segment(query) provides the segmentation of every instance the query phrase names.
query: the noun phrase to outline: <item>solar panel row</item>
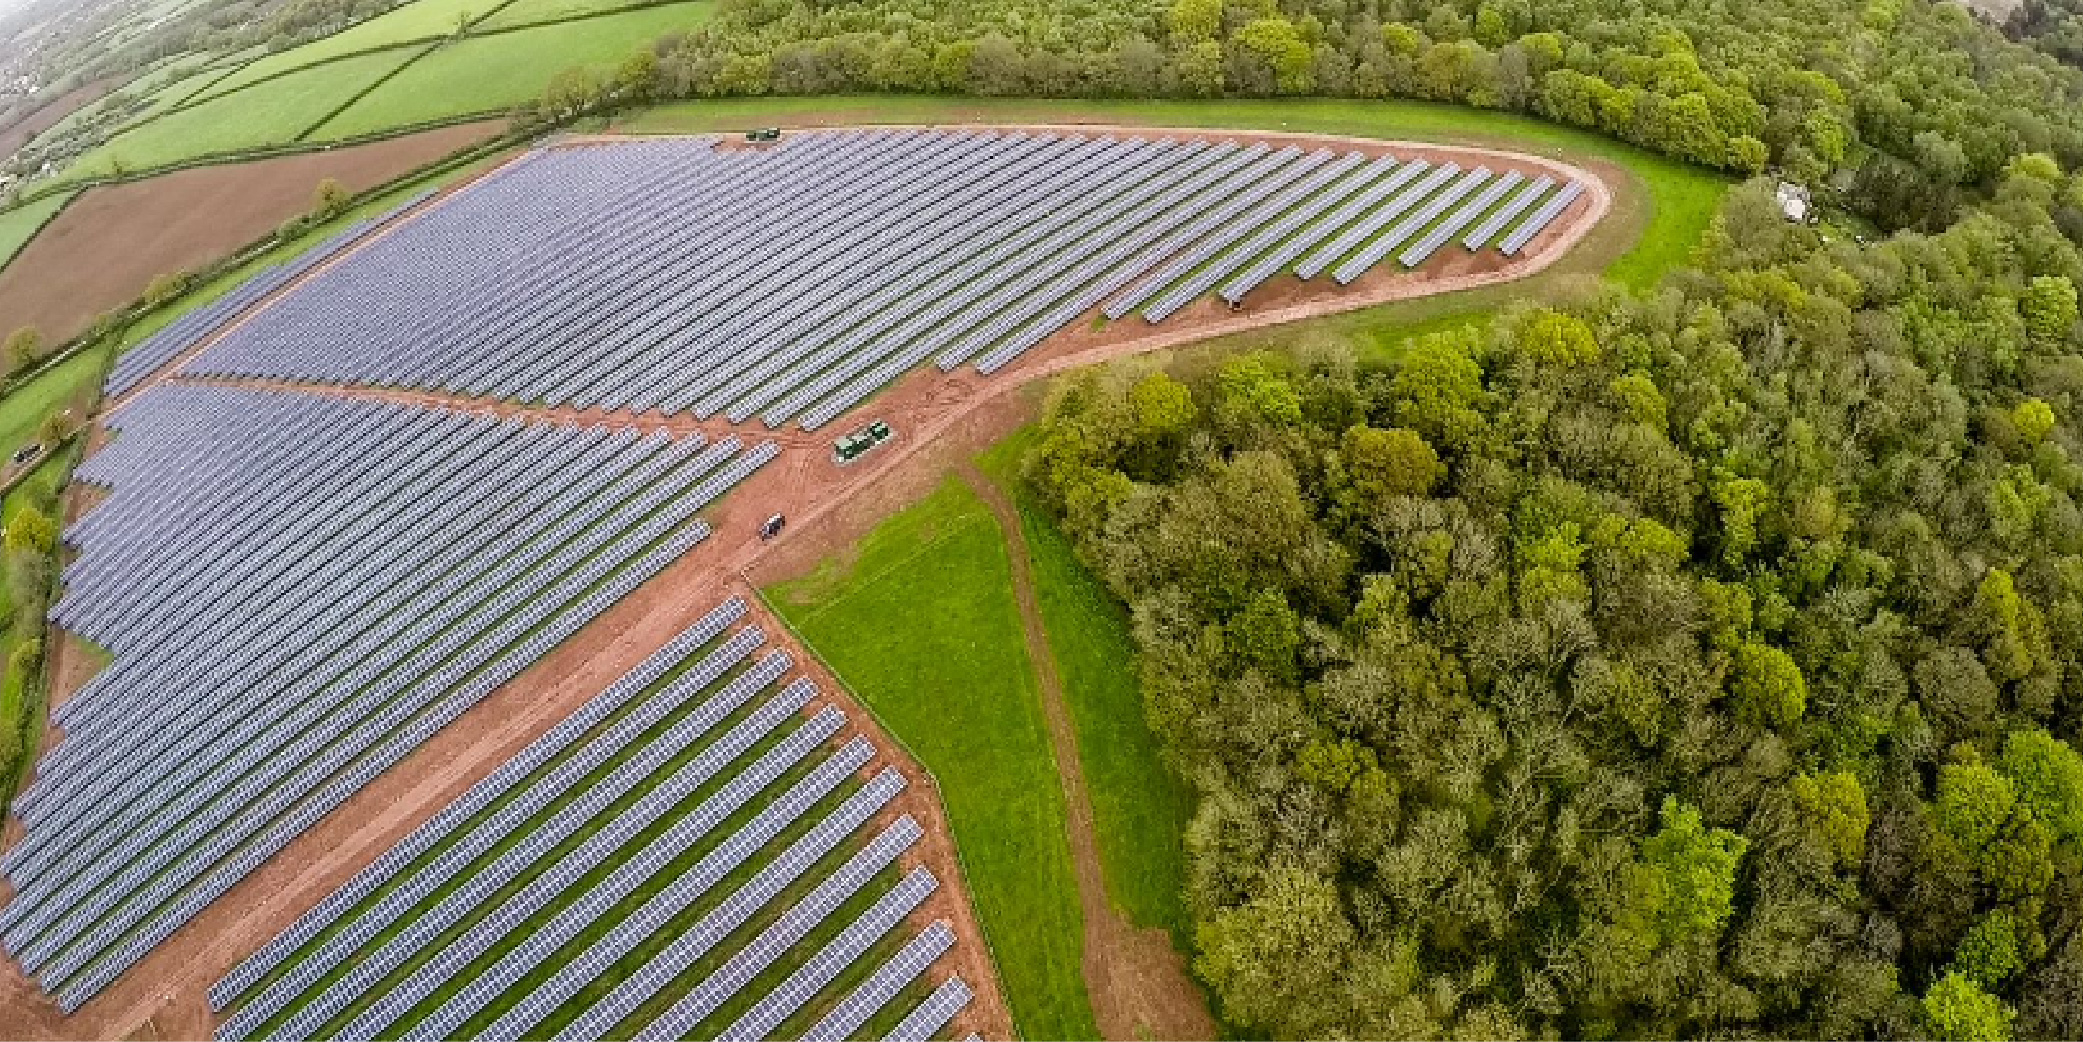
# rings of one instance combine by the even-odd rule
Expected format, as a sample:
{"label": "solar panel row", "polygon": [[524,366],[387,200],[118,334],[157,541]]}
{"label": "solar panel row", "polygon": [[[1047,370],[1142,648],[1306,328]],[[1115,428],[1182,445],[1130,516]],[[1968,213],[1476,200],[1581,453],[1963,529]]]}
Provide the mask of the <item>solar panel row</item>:
{"label": "solar panel row", "polygon": [[123,436],[81,467],[81,478],[111,487],[111,496],[65,534],[79,551],[53,619],[112,650],[115,660],[56,713],[69,738],[46,758],[22,803],[25,839],[1,859],[17,894],[0,915],[0,937],[65,1005],[83,1001],[224,890],[387,767],[707,534],[692,514],[774,454],[771,445],[742,453],[728,440],[717,445],[308,395],[212,387],[161,386],[135,399],[109,421]]}
{"label": "solar panel row", "polygon": [[[1358,153],[1111,135],[959,130],[870,129],[801,133],[761,150],[720,149],[697,139],[558,148],[501,171],[358,252],[240,325],[185,366],[187,373],[413,387],[555,405],[672,412],[818,428],[929,357],[946,370],[975,359],[995,370],[1100,303],[1112,319],[1149,304],[1152,322],[1177,312],[1239,270],[1250,273],[1224,289],[1231,301],[1302,255],[1289,249],[1373,221],[1335,256],[1302,265],[1307,278],[1388,227],[1381,194],[1351,195],[1384,172],[1427,169]],[[1237,178],[1227,191],[1184,211],[1178,189],[1220,165]]]}

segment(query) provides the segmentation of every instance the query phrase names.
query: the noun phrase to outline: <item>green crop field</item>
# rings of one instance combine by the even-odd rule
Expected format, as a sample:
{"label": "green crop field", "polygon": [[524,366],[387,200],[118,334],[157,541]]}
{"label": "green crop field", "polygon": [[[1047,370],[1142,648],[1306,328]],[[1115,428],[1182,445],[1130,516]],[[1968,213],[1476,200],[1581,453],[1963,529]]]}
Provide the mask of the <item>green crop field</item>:
{"label": "green crop field", "polygon": [[700,0],[467,39],[438,48],[321,126],[313,136],[321,141],[350,137],[400,125],[473,114],[502,111],[535,100],[556,73],[572,66],[613,67],[641,46],[669,32],[698,25],[710,15],[711,3]]}
{"label": "green crop field", "polygon": [[454,35],[461,25],[483,16],[499,6],[501,0],[415,0],[382,15],[307,44],[271,54],[251,62],[209,89],[205,98],[272,76],[357,52]]}
{"label": "green crop field", "polygon": [[1024,1037],[1057,1039],[1097,1037],[1081,974],[1082,922],[1067,842],[1062,797],[1032,666],[1025,653],[1005,543],[986,505],[964,486],[951,481],[927,500],[890,518],[845,555],[804,578],[770,587],[768,597],[813,648],[938,779],[973,897],[992,944],[1014,1016]]}
{"label": "green crop field", "polygon": [[221,96],[136,126],[82,157],[61,178],[107,174],[115,162],[129,170],[145,169],[206,155],[292,142],[344,101],[413,56],[414,50],[398,49],[341,60],[285,76],[258,87]]}
{"label": "green crop field", "polygon": [[68,202],[73,193],[56,193],[0,213],[0,268],[4,268],[35,235],[47,220]]}

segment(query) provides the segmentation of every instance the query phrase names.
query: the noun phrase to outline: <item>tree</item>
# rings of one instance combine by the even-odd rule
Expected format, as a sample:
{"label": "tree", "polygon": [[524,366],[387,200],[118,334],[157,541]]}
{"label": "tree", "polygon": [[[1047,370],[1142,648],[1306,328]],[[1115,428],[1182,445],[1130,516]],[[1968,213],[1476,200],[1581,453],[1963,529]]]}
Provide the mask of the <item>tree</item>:
{"label": "tree", "polygon": [[1356,936],[1332,882],[1299,867],[1274,867],[1247,902],[1220,912],[1196,931],[1196,971],[1216,992],[1226,1017],[1236,1024],[1282,1033],[1281,1025],[1309,1015],[1311,1005],[1323,999]]}
{"label": "tree", "polygon": [[2060,349],[2078,322],[2078,293],[2074,284],[2069,278],[2043,274],[2032,279],[2019,303],[2020,312],[2024,319],[2029,341],[2036,350],[2050,353]]}
{"label": "tree", "polygon": [[2000,1000],[1984,991],[1964,975],[1953,972],[1928,990],[1922,1004],[1925,1018],[1934,1038],[1956,1042],[2006,1042],[2012,1037],[2011,1026],[2014,1015]]}
{"label": "tree", "polygon": [[1718,934],[1732,912],[1737,868],[1749,845],[1744,838],[1722,828],[1704,829],[1698,809],[1667,795],[1661,809],[1662,828],[1642,843],[1641,863],[1654,879],[1647,892],[1656,896],[1652,919],[1665,942]]}
{"label": "tree", "polygon": [[2045,440],[2056,424],[2056,419],[2052,408],[2044,401],[2038,398],[2027,398],[2015,407],[2011,415],[2012,423],[2023,441],[2029,446],[2036,446]]}
{"label": "tree", "polygon": [[192,276],[184,272],[158,274],[149,283],[143,295],[143,302],[148,307],[158,307],[185,293],[191,284]]}
{"label": "tree", "polygon": [[1847,865],[1857,865],[1864,856],[1866,834],[1870,819],[1865,790],[1855,775],[1841,771],[1814,775],[1803,773],[1789,781],[1790,796],[1806,822],[1827,849],[1841,862]]}
{"label": "tree", "polygon": [[2012,784],[2019,800],[2060,841],[2083,844],[2083,754],[2042,729],[2012,732],[2005,740],[1998,764],[2004,777]]}
{"label": "tree", "polygon": [[56,525],[39,509],[32,504],[22,506],[6,524],[4,539],[6,549],[11,552],[27,551],[39,554],[49,554],[55,547],[57,534]]}
{"label": "tree", "polygon": [[1216,97],[1224,91],[1225,73],[1222,47],[1219,42],[1208,40],[1189,45],[1178,53],[1174,66],[1180,93],[1190,97]]}
{"label": "tree", "polygon": [[320,181],[315,189],[311,208],[312,214],[321,220],[329,219],[345,211],[352,195],[341,182],[334,178],[329,177]]}
{"label": "tree", "polygon": [[1273,89],[1282,94],[1299,94],[1308,92],[1312,88],[1314,59],[1312,51],[1291,22],[1279,17],[1266,17],[1248,22],[1237,31],[1234,38],[1239,50],[1271,71]]}
{"label": "tree", "polygon": [[1396,422],[1419,433],[1429,443],[1455,448],[1476,436],[1486,424],[1478,407],[1485,399],[1482,368],[1470,354],[1468,340],[1457,334],[1435,334],[1412,342],[1396,372],[1390,387]]}
{"label": "tree", "polygon": [[1183,50],[1216,40],[1222,31],[1223,0],[1174,0],[1168,12],[1167,24],[1174,47]]}
{"label": "tree", "polygon": [[1406,428],[1380,429],[1357,425],[1346,430],[1341,443],[1341,458],[1347,473],[1347,509],[1369,513],[1383,509],[1391,498],[1428,495],[1445,473],[1445,468],[1429,444],[1419,434]]}
{"label": "tree", "polygon": [[34,326],[24,326],[18,328],[7,337],[3,348],[10,370],[20,371],[31,366],[42,356],[42,340],[40,330]]}

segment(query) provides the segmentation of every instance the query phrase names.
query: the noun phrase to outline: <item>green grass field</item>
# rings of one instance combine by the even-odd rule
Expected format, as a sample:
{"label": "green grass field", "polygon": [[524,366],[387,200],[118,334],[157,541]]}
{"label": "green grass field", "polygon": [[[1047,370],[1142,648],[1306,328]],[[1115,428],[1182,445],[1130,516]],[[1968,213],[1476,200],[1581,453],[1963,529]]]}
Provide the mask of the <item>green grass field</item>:
{"label": "green grass field", "polygon": [[61,192],[35,200],[25,205],[0,213],[0,268],[4,268],[41,228],[46,221],[69,201],[73,193]]}
{"label": "green grass field", "polygon": [[889,519],[849,552],[801,579],[770,587],[768,598],[823,659],[937,777],[965,867],[966,880],[989,936],[1018,1026],[1028,1039],[1096,1038],[1081,971],[1082,923],[1067,841],[1061,792],[1031,663],[1026,657],[1004,540],[984,503],[953,480],[923,502]]}
{"label": "green grass field", "polygon": [[443,45],[319,127],[312,137],[321,141],[350,137],[401,125],[473,114],[500,112],[537,99],[554,74],[574,66],[610,68],[647,43],[674,30],[690,28],[707,19],[713,6],[705,0],[694,1],[473,38]]}
{"label": "green grass field", "polygon": [[1191,788],[1162,762],[1158,741],[1146,723],[1140,686],[1135,672],[1129,618],[1104,584],[1079,561],[1070,541],[1023,488],[1018,476],[1020,462],[1039,428],[1031,426],[995,446],[981,460],[983,471],[1012,494],[1019,509],[1043,620],[1077,733],[1079,752],[1093,805],[1098,842],[1110,900],[1138,927],[1159,927],[1171,932],[1182,951],[1191,952],[1182,898],[1185,882],[1184,830],[1194,808]]}
{"label": "green grass field", "polygon": [[652,0],[513,0],[487,17],[474,28],[480,31],[525,26],[587,14],[602,14],[648,4]]}
{"label": "green grass field", "polygon": [[416,0],[334,34],[294,48],[270,54],[248,64],[210,88],[203,97],[214,96],[255,81],[353,53],[454,35],[461,25],[482,17],[499,6],[502,0]]}
{"label": "green grass field", "polygon": [[87,351],[68,359],[9,392],[0,402],[0,452],[10,455],[22,445],[34,440],[45,418],[59,409],[70,407],[80,410],[86,407],[88,390],[98,378],[101,370],[102,354],[96,351]]}
{"label": "green grass field", "polygon": [[128,170],[141,170],[206,155],[292,142],[344,101],[413,56],[414,50],[400,49],[346,59],[288,75],[258,87],[220,96],[139,125],[78,159],[59,179],[108,174],[116,162]]}

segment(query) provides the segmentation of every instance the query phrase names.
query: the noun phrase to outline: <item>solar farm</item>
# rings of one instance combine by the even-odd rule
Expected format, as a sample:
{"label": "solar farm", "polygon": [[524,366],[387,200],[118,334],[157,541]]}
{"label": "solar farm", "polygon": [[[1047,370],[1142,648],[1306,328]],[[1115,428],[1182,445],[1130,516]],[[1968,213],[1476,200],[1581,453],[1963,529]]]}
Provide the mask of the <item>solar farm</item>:
{"label": "solar farm", "polygon": [[[1603,213],[1601,190],[1571,168],[1521,155],[1251,135],[1068,130],[887,128],[799,132],[760,146],[713,138],[573,140],[536,148],[451,192],[414,196],[182,316],[119,357],[106,379],[100,438],[74,477],[84,491],[49,621],[106,662],[53,704],[52,739],[16,802],[0,945],[64,1014],[94,1003],[179,939],[216,930],[228,896],[326,836],[357,835],[357,860],[281,903],[256,898],[258,940],[191,960],[218,1038],[931,1038],[1011,1029],[930,785],[868,714],[725,585],[760,542],[741,518],[842,497],[864,487],[903,444],[842,472],[815,431],[875,414],[907,432],[929,417],[891,386],[1014,387],[1069,344],[1210,329],[1307,307],[1350,308],[1426,285],[1498,281],[1536,270]],[[414,790],[379,844],[354,832],[386,772],[407,770],[472,711],[521,690],[563,692],[538,725],[495,750],[445,746],[459,773],[437,799]],[[675,613],[638,637],[602,629],[624,602]],[[583,642],[588,672],[521,684],[558,651]]]}
{"label": "solar farm", "polygon": [[186,375],[414,389],[543,405],[821,428],[919,365],[995,373],[1102,304],[1107,318],[1158,324],[1216,288],[1232,303],[1287,272],[1346,286],[1377,269],[1416,269],[1444,252],[1491,252],[1507,263],[1568,210],[1583,186],[1539,174],[1510,194],[1523,173],[1303,145],[1055,133],[891,129],[802,133],[765,148],[723,148],[699,138],[540,149],[372,242],[208,346],[180,368]]}

